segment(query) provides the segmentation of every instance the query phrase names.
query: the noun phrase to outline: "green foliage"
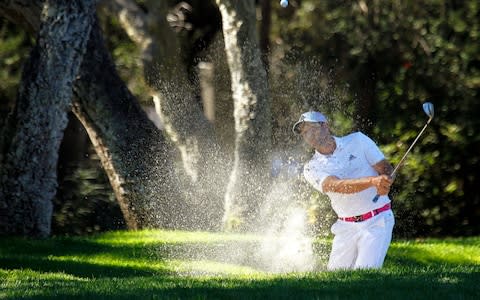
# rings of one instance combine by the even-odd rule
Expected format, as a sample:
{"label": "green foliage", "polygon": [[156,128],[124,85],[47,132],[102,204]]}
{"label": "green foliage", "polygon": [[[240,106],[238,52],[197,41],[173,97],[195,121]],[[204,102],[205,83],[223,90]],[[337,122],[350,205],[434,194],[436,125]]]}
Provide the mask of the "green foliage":
{"label": "green foliage", "polygon": [[[400,299],[441,299],[446,298],[475,299],[480,297],[478,283],[480,271],[480,241],[479,237],[458,239],[411,241],[400,241],[392,244],[385,266],[382,270],[369,270],[326,272],[322,269],[309,273],[294,273],[274,274],[265,272],[252,265],[231,262],[229,256],[244,249],[244,245],[256,245],[260,240],[258,236],[249,235],[172,231],[139,231],[135,232],[114,232],[82,238],[56,238],[45,240],[34,240],[15,238],[0,238],[0,298],[5,299],[27,299],[38,298],[61,299],[198,299],[221,298],[250,299],[286,299],[345,298],[366,299],[379,298]],[[329,240],[317,240],[317,249],[330,249]],[[216,256],[219,252],[224,256]]]}

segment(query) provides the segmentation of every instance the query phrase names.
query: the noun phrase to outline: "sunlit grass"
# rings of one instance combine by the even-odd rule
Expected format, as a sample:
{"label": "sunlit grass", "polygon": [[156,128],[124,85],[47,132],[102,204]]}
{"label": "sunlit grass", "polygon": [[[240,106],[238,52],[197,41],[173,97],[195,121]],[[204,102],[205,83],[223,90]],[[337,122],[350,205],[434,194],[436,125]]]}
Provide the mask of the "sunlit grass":
{"label": "sunlit grass", "polygon": [[323,239],[316,241],[316,255],[321,258],[315,272],[277,274],[267,272],[252,259],[261,237],[251,235],[199,232],[146,230],[133,232],[124,231],[101,234],[89,237],[59,238],[36,240],[17,238],[0,238],[0,298],[11,299],[47,298],[52,299],[189,299],[226,298],[265,299],[360,298],[419,299],[432,298],[480,299],[480,238],[437,239],[397,241],[392,244],[383,270],[325,272],[325,258],[329,251],[330,241]]}
{"label": "sunlit grass", "polygon": [[176,243],[209,243],[225,241],[250,241],[258,239],[260,237],[250,234],[220,233],[205,232],[195,231],[196,232],[184,231],[170,231],[148,230],[144,230],[140,231],[120,231],[110,232],[91,238],[98,243],[104,243],[112,245],[143,245],[147,244]]}
{"label": "sunlit grass", "polygon": [[437,240],[431,239],[427,241],[410,241],[393,243],[392,248],[395,254],[407,258],[423,263],[436,263],[440,262],[452,264],[473,264],[480,265],[480,239],[476,238],[469,238],[471,239],[453,240],[455,239]]}

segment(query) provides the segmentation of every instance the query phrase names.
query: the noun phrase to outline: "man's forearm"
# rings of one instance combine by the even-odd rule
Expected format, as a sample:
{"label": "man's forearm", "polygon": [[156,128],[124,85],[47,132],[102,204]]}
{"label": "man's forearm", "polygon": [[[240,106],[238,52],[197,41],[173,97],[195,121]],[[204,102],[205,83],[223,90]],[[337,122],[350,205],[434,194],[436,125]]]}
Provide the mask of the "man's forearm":
{"label": "man's forearm", "polygon": [[329,176],[323,181],[322,187],[324,192],[332,192],[350,194],[359,192],[371,187],[374,186],[373,181],[374,177],[366,177],[351,179],[340,179],[334,176]]}

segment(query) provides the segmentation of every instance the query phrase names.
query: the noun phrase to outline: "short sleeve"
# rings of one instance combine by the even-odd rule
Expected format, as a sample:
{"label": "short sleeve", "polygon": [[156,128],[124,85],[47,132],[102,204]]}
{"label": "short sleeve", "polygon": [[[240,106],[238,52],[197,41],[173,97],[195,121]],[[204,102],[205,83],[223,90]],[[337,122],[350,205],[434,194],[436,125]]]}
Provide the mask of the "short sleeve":
{"label": "short sleeve", "polygon": [[322,186],[323,182],[330,174],[327,173],[323,171],[317,166],[315,166],[315,162],[311,161],[304,166],[304,176],[307,181],[308,182],[316,189],[322,193],[324,193],[323,190]]}
{"label": "short sleeve", "polygon": [[362,133],[360,133],[362,140],[362,145],[364,150],[365,156],[369,164],[373,166],[385,158],[384,154],[381,151],[374,141],[370,138]]}

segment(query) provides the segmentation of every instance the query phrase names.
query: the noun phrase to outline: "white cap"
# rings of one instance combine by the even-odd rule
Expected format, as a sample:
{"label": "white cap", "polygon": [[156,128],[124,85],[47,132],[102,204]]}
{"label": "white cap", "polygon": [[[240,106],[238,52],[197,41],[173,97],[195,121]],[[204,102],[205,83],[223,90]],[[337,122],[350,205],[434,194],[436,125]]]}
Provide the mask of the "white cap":
{"label": "white cap", "polygon": [[298,128],[299,125],[304,122],[315,122],[313,123],[327,122],[327,119],[322,113],[314,111],[309,111],[311,112],[306,112],[301,115],[299,119],[294,125],[292,129],[294,133],[299,133]]}

